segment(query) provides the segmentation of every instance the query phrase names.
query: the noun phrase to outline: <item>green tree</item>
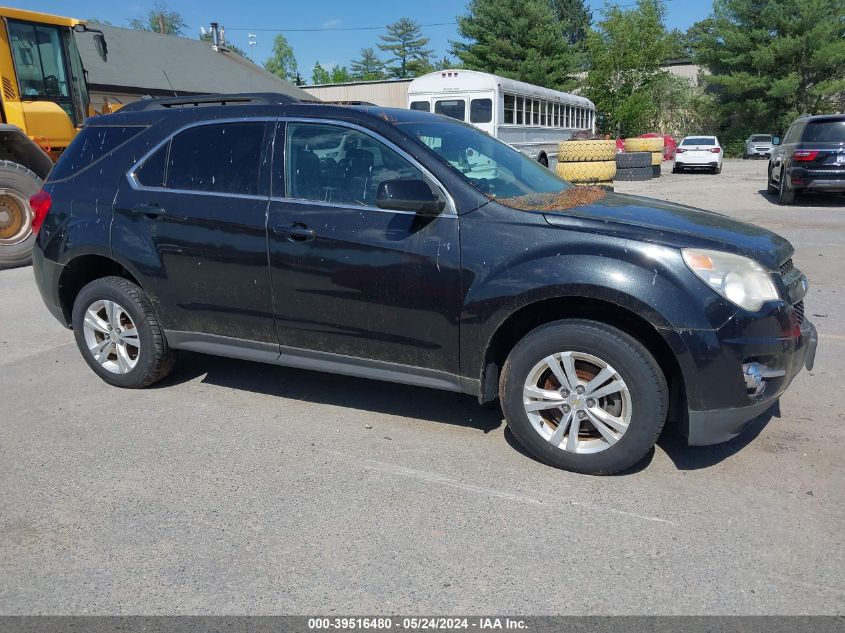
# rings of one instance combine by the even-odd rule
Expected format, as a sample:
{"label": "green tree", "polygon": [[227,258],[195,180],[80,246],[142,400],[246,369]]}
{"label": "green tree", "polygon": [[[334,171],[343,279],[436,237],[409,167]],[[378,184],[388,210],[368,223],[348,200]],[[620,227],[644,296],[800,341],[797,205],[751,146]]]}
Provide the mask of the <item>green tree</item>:
{"label": "green tree", "polygon": [[331,75],[331,83],[344,83],[353,81],[353,78],[346,66],[336,66],[332,68]]}
{"label": "green tree", "polygon": [[458,17],[458,32],[468,42],[452,42],[451,50],[465,68],[487,72],[551,88],[565,89],[573,86],[570,75],[575,71],[576,57],[562,35],[563,26],[548,0],[514,0],[507,2],[496,0],[471,0],[468,6],[468,15]]}
{"label": "green tree", "polygon": [[292,49],[286,39],[282,34],[277,34],[274,40],[272,56],[264,62],[265,69],[283,79],[292,82],[298,82],[299,76],[297,63]]}
{"label": "green tree", "polygon": [[385,78],[385,66],[383,61],[379,59],[373,48],[363,48],[360,53],[360,59],[352,60],[350,67],[351,74],[354,79],[366,81],[379,80]]}
{"label": "green tree", "polygon": [[840,0],[802,0],[798,2],[783,0],[714,0],[712,17],[691,27],[689,34],[696,60],[710,71],[704,79],[717,98],[726,138],[743,137],[746,133],[784,130],[798,115],[831,112],[842,106],[836,102],[845,91],[845,4]]}
{"label": "green tree", "polygon": [[439,60],[435,61],[432,68],[434,70],[442,70],[454,68],[461,68],[460,64],[456,64],[452,59],[447,56],[445,56]]}
{"label": "green tree", "polygon": [[586,94],[595,104],[598,111],[604,114],[606,131],[627,136],[643,133],[653,126],[658,118],[659,110],[654,97],[666,80],[662,65],[669,55],[672,43],[665,26],[665,7],[661,0],[638,0],[635,7],[626,9],[616,5],[606,5],[595,29],[589,34],[587,42],[591,63],[586,80]]}
{"label": "green tree", "polygon": [[318,62],[316,62],[312,70],[312,84],[318,85],[327,84],[331,83],[331,76],[329,72]]}
{"label": "green tree", "polygon": [[567,43],[574,45],[584,42],[589,32],[592,21],[592,14],[585,4],[584,0],[550,0],[551,7],[559,23],[562,34]]}
{"label": "green tree", "polygon": [[178,12],[171,10],[164,3],[156,3],[151,11],[142,19],[134,19],[130,20],[130,27],[134,29],[155,32],[167,35],[178,36],[183,35],[186,28],[186,24],[183,18]]}
{"label": "green tree", "polygon": [[378,44],[378,48],[392,56],[387,60],[387,64],[395,64],[386,68],[393,77],[402,78],[417,76],[429,71],[431,67],[429,60],[433,50],[426,48],[429,38],[423,36],[420,26],[410,18],[402,18],[393,24],[386,25],[387,35],[379,36],[384,44]]}

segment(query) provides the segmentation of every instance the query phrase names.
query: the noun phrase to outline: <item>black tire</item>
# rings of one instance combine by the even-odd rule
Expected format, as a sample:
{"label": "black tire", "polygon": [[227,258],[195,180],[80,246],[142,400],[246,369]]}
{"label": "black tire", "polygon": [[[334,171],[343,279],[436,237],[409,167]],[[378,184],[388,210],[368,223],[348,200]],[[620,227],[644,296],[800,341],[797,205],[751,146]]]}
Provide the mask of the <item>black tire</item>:
{"label": "black tire", "polygon": [[713,168],[713,174],[717,175],[721,173],[722,169],[722,165],[718,165]]}
{"label": "black tire", "polygon": [[[29,198],[41,189],[42,181],[36,174],[24,166],[12,161],[0,160],[0,191],[5,192],[0,197],[0,212],[8,224],[0,219],[0,269],[22,266],[30,264],[35,238],[31,231],[32,212],[29,206]],[[15,233],[2,240],[4,231]]]}
{"label": "black tire", "polygon": [[[611,474],[625,469],[639,462],[653,446],[665,423],[668,407],[668,387],[664,376],[653,356],[639,341],[614,327],[588,320],[561,320],[537,328],[524,337],[512,350],[504,366],[500,381],[500,400],[510,430],[527,451],[541,461],[552,466],[576,472],[592,474]],[[552,445],[533,426],[523,405],[523,386],[533,368],[547,356],[565,351],[579,352],[592,355],[613,367],[628,387],[631,399],[631,418],[628,428],[616,443],[599,452],[591,453],[573,453]]]}
{"label": "black tire", "polygon": [[628,168],[622,168],[617,170],[614,180],[619,181],[639,181],[650,180],[652,177],[652,169],[651,165],[646,167]]}
{"label": "black tire", "polygon": [[[169,374],[175,364],[175,355],[169,347],[162,328],[148,296],[140,287],[125,278],[112,276],[98,279],[84,286],[77,296],[72,310],[72,322],[77,345],[84,359],[95,373],[108,384],[125,388],[144,388],[160,380]],[[139,339],[137,364],[130,372],[122,374],[114,373],[104,368],[94,357],[85,341],[84,324],[85,314],[89,307],[99,300],[108,300],[116,302],[122,307],[135,324]]]}
{"label": "black tire", "polygon": [[661,165],[654,165],[652,166],[651,167],[651,174],[652,178],[657,178],[661,177],[662,169]]}
{"label": "black tire", "polygon": [[780,176],[778,191],[778,204],[785,206],[793,204],[795,201],[796,194],[795,190],[790,187],[787,182],[787,176],[782,169]]}
{"label": "black tire", "polygon": [[616,156],[617,169],[634,168],[651,167],[652,161],[651,152],[632,152],[630,153],[618,153]]}
{"label": "black tire", "polygon": [[547,158],[545,154],[541,154],[538,159],[538,162],[543,166],[547,168],[549,167],[549,163]]}
{"label": "black tire", "polygon": [[770,165],[768,170],[767,185],[767,193],[771,195],[777,195],[779,191],[777,184],[773,183],[772,178],[772,170]]}

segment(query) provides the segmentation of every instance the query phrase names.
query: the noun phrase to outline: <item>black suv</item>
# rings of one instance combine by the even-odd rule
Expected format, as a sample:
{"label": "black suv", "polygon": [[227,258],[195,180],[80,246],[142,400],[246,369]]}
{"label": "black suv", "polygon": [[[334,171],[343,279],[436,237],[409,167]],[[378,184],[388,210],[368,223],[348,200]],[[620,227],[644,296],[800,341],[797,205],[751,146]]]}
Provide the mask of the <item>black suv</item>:
{"label": "black suv", "polygon": [[769,161],[767,186],[769,193],[777,195],[780,204],[787,205],[794,203],[796,194],[802,191],[845,193],[845,114],[801,117],[791,125],[779,146],[774,147]]}
{"label": "black suv", "polygon": [[38,233],[34,258],[36,280],[48,309],[73,331],[84,360],[109,385],[142,388],[166,376],[174,364],[174,350],[187,350],[474,394],[482,404],[499,399],[510,429],[531,453],[551,465],[582,472],[611,473],[635,464],[652,447],[667,419],[678,420],[692,445],[728,440],[775,402],[804,364],[812,366],[816,343],[815,328],[804,318],[805,277],[792,265],[792,245],[767,230],[689,207],[569,185],[552,172],[470,125],[420,111],[231,99],[222,104],[149,101],[89,121],[33,199]]}

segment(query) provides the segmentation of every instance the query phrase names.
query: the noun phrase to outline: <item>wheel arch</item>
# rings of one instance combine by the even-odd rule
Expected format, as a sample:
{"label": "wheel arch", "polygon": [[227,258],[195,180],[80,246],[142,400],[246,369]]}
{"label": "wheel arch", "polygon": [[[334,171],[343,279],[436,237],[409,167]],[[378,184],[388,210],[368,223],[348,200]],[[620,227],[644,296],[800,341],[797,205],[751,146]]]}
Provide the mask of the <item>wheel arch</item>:
{"label": "wheel arch", "polygon": [[655,358],[670,387],[670,419],[681,419],[686,411],[686,385],[683,372],[676,353],[652,321],[630,308],[608,300],[581,296],[563,296],[542,299],[523,306],[511,313],[492,334],[485,349],[480,376],[479,399],[480,403],[493,402],[498,396],[498,382],[502,367],[510,352],[519,340],[535,328],[554,321],[566,319],[589,319],[614,327],[632,336],[645,346]]}
{"label": "wheel arch", "polygon": [[59,296],[60,306],[67,325],[71,327],[73,305],[76,298],[83,287],[90,282],[103,277],[114,276],[122,277],[142,287],[136,276],[126,267],[114,259],[105,255],[92,253],[76,255],[66,263],[59,278]]}
{"label": "wheel arch", "polygon": [[47,175],[52,168],[53,163],[47,153],[33,141],[17,126],[9,124],[0,124],[0,160],[6,160],[20,164],[33,172],[44,181]]}

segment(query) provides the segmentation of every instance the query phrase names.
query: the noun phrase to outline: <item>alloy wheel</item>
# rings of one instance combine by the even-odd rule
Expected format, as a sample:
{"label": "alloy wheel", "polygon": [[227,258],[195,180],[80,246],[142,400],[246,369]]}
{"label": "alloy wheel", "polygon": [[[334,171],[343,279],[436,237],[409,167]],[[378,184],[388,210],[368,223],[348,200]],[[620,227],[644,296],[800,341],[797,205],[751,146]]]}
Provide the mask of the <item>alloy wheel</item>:
{"label": "alloy wheel", "polygon": [[126,374],[133,370],[137,364],[140,354],[139,334],[133,320],[123,307],[111,300],[97,300],[88,307],[84,316],[84,338],[89,351],[96,362],[109,372],[116,374]]}
{"label": "alloy wheel", "polygon": [[566,351],[548,356],[536,364],[528,374],[523,387],[523,405],[529,420],[537,433],[556,448],[573,453],[597,453],[608,449],[620,440],[629,427],[632,410],[631,394],[625,382],[615,369],[600,358],[583,352]]}

